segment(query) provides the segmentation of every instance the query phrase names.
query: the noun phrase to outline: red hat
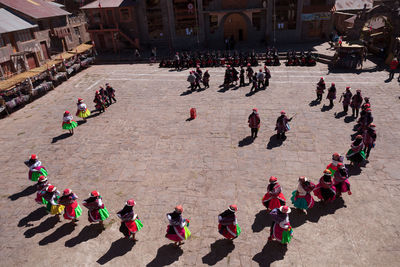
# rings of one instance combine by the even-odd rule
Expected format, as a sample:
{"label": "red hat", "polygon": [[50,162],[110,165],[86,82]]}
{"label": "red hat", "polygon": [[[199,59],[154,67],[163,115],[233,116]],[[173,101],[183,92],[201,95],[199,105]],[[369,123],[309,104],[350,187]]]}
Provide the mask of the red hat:
{"label": "red hat", "polygon": [[96,91],[96,94],[99,94],[99,91]]}
{"label": "red hat", "polygon": [[250,62],[249,64],[248,62],[247,66],[251,66]]}
{"label": "red hat", "polygon": [[364,106],[368,108],[368,107],[372,106],[368,103],[367,102]]}
{"label": "red hat", "polygon": [[78,102],[80,102],[84,100],[82,98],[78,98]]}
{"label": "red hat", "polygon": [[342,163],[338,163],[337,166],[339,168],[344,168],[344,164]]}
{"label": "red hat", "polygon": [[175,211],[179,213],[182,213],[183,211],[183,207],[181,205],[177,205],[175,208]]}
{"label": "red hat", "polygon": [[286,114],[287,113],[283,110],[279,113],[282,115]]}
{"label": "red hat", "polygon": [[64,190],[63,193],[64,196],[72,194],[72,190],[67,188],[67,189]]}
{"label": "red hat", "polygon": [[367,108],[366,111],[367,112],[371,112],[372,111],[371,108]]}
{"label": "red hat", "polygon": [[278,179],[276,177],[272,176],[269,178],[269,182],[276,182]]}
{"label": "red hat", "polygon": [[126,203],[126,205],[134,207],[136,204],[137,203],[133,200],[135,199],[129,199]]}
{"label": "red hat", "polygon": [[340,157],[339,153],[335,153],[332,155],[332,159],[336,159],[335,160],[340,158]]}
{"label": "red hat", "polygon": [[301,176],[300,175],[299,180],[306,181],[308,180],[307,177],[303,176]]}
{"label": "red hat", "polygon": [[284,205],[286,206],[281,206],[279,209],[281,212],[286,214],[291,212],[291,210],[288,206]]}
{"label": "red hat", "polygon": [[231,212],[236,212],[238,210],[237,205],[233,204],[229,206],[229,210],[233,211]]}
{"label": "red hat", "polygon": [[47,192],[52,192],[56,191],[56,187],[53,185],[48,185],[46,189]]}
{"label": "red hat", "polygon": [[357,134],[356,139],[363,139],[362,135],[358,135]]}
{"label": "red hat", "polygon": [[260,72],[262,72],[262,69],[259,69]]}
{"label": "red hat", "polygon": [[346,91],[348,89],[349,90],[352,88],[350,87],[346,87]]}
{"label": "red hat", "polygon": [[335,83],[332,82],[331,85],[334,86],[335,86]]}
{"label": "red hat", "polygon": [[332,175],[332,173],[329,169],[325,169],[323,173],[326,174]]}
{"label": "red hat", "polygon": [[323,76],[322,78],[321,76],[320,80],[324,80]]}
{"label": "red hat", "polygon": [[67,112],[66,110],[64,114],[69,114],[71,113],[67,110]]}
{"label": "red hat", "polygon": [[93,197],[98,197],[99,195],[98,191],[94,190],[95,191],[92,191],[90,195]]}
{"label": "red hat", "polygon": [[39,175],[38,181],[41,182],[47,181],[47,177],[46,177],[42,175],[40,177]]}
{"label": "red hat", "polygon": [[257,108],[253,108],[252,110],[258,112],[258,109]]}
{"label": "red hat", "polygon": [[31,154],[31,158],[32,160],[36,160],[37,158],[36,154]]}
{"label": "red hat", "polygon": [[370,122],[369,127],[371,127],[375,128],[377,126],[375,124],[371,123]]}

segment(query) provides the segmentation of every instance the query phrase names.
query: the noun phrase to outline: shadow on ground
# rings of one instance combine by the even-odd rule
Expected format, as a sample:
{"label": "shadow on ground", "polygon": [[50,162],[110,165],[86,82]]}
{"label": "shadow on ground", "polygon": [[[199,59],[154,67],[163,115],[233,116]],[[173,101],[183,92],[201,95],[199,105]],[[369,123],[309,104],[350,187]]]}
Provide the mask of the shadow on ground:
{"label": "shadow on ground", "polygon": [[59,141],[67,138],[72,136],[72,134],[68,133],[65,133],[61,134],[59,136],[53,137],[53,138],[51,143],[55,143]]}
{"label": "shadow on ground", "polygon": [[250,136],[248,136],[246,137],[240,141],[239,140],[238,146],[241,147],[247,146],[253,143],[254,139]]}
{"label": "shadow on ground", "polygon": [[52,217],[48,217],[45,221],[41,222],[38,226],[31,228],[24,232],[24,236],[27,238],[30,238],[39,233],[43,233],[50,230],[55,227],[55,226],[59,221],[59,219],[57,217],[53,216]]}
{"label": "shadow on ground", "polygon": [[34,221],[38,221],[44,217],[48,214],[46,208],[44,207],[39,207],[39,208],[33,211],[28,215],[20,220],[18,224],[18,227],[22,227],[24,226],[28,227],[33,225],[28,223]]}
{"label": "shadow on ground", "polygon": [[316,202],[313,208],[309,210],[308,211],[307,216],[307,220],[314,223],[318,222],[320,218],[327,215],[334,214],[338,209],[347,207],[344,202],[343,198],[339,198],[332,202],[333,203],[328,203]]}
{"label": "shadow on ground", "polygon": [[282,145],[284,140],[280,139],[277,138],[277,134],[271,136],[269,141],[267,145],[267,149],[272,149],[276,147],[278,147]]}
{"label": "shadow on ground", "polygon": [[58,228],[51,234],[39,241],[39,245],[42,246],[44,246],[50,243],[53,243],[57,241],[65,236],[70,235],[74,230],[76,226],[72,223],[65,223]]}
{"label": "shadow on ground", "polygon": [[125,255],[127,253],[132,250],[132,249],[136,243],[131,239],[129,239],[122,237],[112,243],[108,251],[101,257],[96,261],[101,265],[103,265],[115,258],[118,257]]}
{"label": "shadow on ground", "polygon": [[204,264],[206,264],[211,266],[216,264],[223,259],[230,253],[234,250],[235,246],[232,240],[222,239],[220,239],[211,244],[211,251],[206,255],[202,258],[203,265]]}
{"label": "shadow on ground", "polygon": [[104,230],[104,229],[101,225],[97,224],[90,224],[92,225],[85,226],[77,236],[73,238],[66,241],[65,244],[66,247],[73,247],[79,244],[95,238],[99,236]]}
{"label": "shadow on ground", "polygon": [[271,226],[272,222],[271,216],[270,216],[266,210],[262,210],[257,214],[256,213],[255,217],[254,221],[252,225],[252,231],[255,232],[261,232],[264,228],[269,227]]}
{"label": "shadow on ground", "polygon": [[170,265],[172,264],[179,259],[179,257],[183,254],[183,250],[179,247],[177,247],[173,244],[166,244],[168,245],[164,245],[158,249],[156,257],[149,263],[145,266],[150,267],[158,267]]}
{"label": "shadow on ground", "polygon": [[37,190],[36,185],[31,185],[27,187],[22,191],[9,196],[8,198],[13,201],[14,201],[22,197],[28,196],[35,193]]}
{"label": "shadow on ground", "polygon": [[255,255],[252,259],[260,265],[258,266],[266,267],[270,266],[273,262],[280,260],[283,260],[285,255],[287,251],[287,246],[275,241],[270,241],[266,243],[267,244],[263,247],[262,251]]}

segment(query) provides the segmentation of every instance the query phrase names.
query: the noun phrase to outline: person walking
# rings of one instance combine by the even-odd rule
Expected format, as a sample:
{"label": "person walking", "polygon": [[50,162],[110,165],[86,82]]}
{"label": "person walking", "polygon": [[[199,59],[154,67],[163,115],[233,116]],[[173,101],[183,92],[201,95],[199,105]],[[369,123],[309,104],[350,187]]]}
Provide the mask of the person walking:
{"label": "person walking", "polygon": [[257,136],[260,126],[260,117],[258,113],[258,109],[257,108],[253,108],[253,112],[249,115],[248,120],[249,126],[251,129],[251,136],[253,139],[257,138]]}

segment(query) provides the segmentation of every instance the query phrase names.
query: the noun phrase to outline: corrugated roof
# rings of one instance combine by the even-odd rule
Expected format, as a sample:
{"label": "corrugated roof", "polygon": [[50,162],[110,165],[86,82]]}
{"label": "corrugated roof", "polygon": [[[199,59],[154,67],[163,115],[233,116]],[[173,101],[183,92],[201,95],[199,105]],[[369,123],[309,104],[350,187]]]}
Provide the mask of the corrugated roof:
{"label": "corrugated roof", "polygon": [[10,12],[2,8],[0,8],[0,33],[4,33],[18,31],[37,27],[37,25],[32,24],[16,16]]}
{"label": "corrugated roof", "polygon": [[365,4],[366,4],[366,8],[368,9],[372,8],[373,4],[373,0],[336,0],[335,7],[337,11],[344,10],[361,10],[363,9]]}
{"label": "corrugated roof", "polygon": [[39,19],[44,18],[62,16],[69,15],[70,13],[46,1],[42,0],[0,0],[0,3],[14,10],[18,11],[27,15],[35,19]]}
{"label": "corrugated roof", "polygon": [[81,9],[89,9],[106,8],[121,7],[128,6],[132,6],[134,5],[136,1],[134,0],[98,0],[81,7]]}

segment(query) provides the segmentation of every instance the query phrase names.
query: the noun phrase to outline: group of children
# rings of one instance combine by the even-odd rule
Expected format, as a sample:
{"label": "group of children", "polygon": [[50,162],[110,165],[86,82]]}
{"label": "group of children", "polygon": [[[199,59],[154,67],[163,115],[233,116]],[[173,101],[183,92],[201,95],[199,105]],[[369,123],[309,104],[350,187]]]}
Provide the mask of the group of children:
{"label": "group of children", "polygon": [[[115,90],[106,82],[106,90],[101,86],[99,91],[96,91],[94,101],[96,110],[100,112],[100,113],[105,111],[107,107],[111,105],[113,100],[116,102],[115,94]],[[79,125],[73,118],[72,114],[68,110],[64,112],[62,125],[62,129],[68,130],[71,135],[75,134],[74,133],[74,129]],[[82,98],[78,98],[76,116],[83,119],[84,123],[91,114],[91,113],[86,104],[84,103]]]}

